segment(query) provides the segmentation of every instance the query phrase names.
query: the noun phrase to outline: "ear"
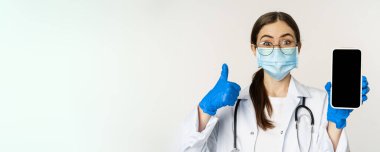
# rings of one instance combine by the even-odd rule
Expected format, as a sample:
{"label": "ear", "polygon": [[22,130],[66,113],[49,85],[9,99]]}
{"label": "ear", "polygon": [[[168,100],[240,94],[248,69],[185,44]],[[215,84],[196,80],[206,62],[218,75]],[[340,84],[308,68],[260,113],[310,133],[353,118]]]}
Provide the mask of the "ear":
{"label": "ear", "polygon": [[256,46],[253,44],[251,44],[251,49],[254,55],[255,57],[256,55]]}

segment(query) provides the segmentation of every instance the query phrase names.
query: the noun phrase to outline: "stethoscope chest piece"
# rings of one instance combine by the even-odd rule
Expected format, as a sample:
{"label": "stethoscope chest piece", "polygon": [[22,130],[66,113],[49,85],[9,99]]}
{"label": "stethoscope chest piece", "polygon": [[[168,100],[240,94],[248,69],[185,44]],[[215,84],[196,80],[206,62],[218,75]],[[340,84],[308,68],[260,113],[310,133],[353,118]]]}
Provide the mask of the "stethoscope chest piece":
{"label": "stethoscope chest piece", "polygon": [[232,152],[239,152],[240,150],[236,148],[234,148],[234,149],[230,151]]}

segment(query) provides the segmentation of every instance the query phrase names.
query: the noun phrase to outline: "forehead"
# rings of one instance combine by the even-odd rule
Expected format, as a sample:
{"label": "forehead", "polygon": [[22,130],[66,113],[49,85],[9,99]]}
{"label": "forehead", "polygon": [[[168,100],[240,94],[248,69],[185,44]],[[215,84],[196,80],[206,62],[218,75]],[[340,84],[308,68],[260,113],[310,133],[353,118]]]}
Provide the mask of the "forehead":
{"label": "forehead", "polygon": [[268,24],[262,27],[262,28],[258,34],[258,40],[260,40],[261,36],[265,35],[269,35],[275,38],[278,38],[284,34],[289,33],[294,36],[295,35],[294,32],[290,26],[283,21],[282,21],[279,20],[274,23]]}

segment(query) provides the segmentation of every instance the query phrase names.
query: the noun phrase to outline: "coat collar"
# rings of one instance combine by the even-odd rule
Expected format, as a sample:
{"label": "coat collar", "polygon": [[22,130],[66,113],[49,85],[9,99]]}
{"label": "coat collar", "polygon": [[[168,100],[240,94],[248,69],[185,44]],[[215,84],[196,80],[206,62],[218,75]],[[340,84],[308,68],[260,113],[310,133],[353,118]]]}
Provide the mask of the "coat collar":
{"label": "coat collar", "polygon": [[[292,96],[295,97],[306,97],[306,98],[310,97],[310,94],[306,86],[300,83],[292,76],[291,77],[291,78],[288,91],[288,97]],[[244,99],[250,99],[250,97],[249,90],[250,86],[246,86],[245,88],[241,90],[239,95],[238,98],[238,99],[242,99],[244,102]]]}

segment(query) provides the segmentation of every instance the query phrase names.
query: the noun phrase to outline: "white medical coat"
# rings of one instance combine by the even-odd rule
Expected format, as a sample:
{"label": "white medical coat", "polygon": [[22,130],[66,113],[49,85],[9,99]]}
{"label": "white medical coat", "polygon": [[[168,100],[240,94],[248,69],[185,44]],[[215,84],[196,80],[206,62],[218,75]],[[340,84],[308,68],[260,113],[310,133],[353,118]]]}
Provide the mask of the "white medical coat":
{"label": "white medical coat", "polygon": [[[292,77],[288,89],[288,99],[292,105],[286,114],[288,116],[289,122],[286,128],[283,128],[282,145],[282,152],[300,152],[300,147],[306,150],[310,142],[310,134],[312,137],[310,152],[333,152],[333,145],[327,132],[327,105],[328,107],[327,93],[321,90],[306,86],[300,83]],[[204,130],[198,133],[199,118],[197,106],[183,123],[181,134],[180,151],[193,152],[220,152],[231,151],[233,148],[233,119],[235,106],[228,106],[218,109],[216,115],[211,117]],[[242,152],[254,152],[258,129],[256,121],[255,110],[249,94],[249,86],[241,90],[238,99],[242,99],[241,100],[237,114],[237,148]],[[315,121],[312,134],[311,135],[310,119],[305,119],[308,117],[302,117],[300,122],[299,133],[301,145],[299,148],[297,137],[296,123],[294,117],[294,111],[298,104],[300,104],[300,97],[306,97],[306,106],[310,108],[313,113]],[[348,140],[344,129],[343,129],[336,151],[339,152],[344,152],[349,151]],[[308,114],[305,110],[300,112],[299,116],[308,115]]]}

